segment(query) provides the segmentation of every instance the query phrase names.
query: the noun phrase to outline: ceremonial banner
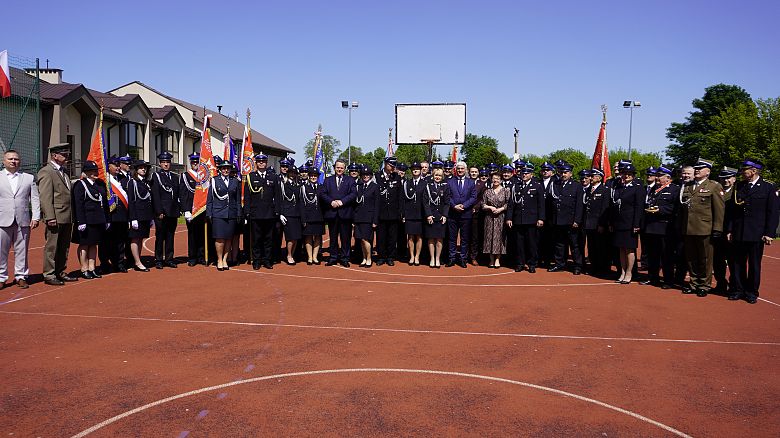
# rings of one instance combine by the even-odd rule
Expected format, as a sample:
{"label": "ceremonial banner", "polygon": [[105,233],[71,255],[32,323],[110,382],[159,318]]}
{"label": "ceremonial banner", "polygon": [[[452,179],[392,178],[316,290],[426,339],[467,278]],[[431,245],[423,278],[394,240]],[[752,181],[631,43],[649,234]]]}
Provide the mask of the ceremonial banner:
{"label": "ceremonial banner", "polygon": [[103,110],[101,106],[99,121],[99,125],[93,137],[90,149],[87,158],[88,161],[93,161],[97,164],[98,170],[98,179],[102,180],[106,184],[108,199],[108,204],[111,211],[114,209],[117,198],[114,193],[112,182],[110,178],[106,178],[108,174],[106,166],[107,162],[107,157],[103,142],[102,134],[103,114]]}
{"label": "ceremonial banner", "polygon": [[322,184],[324,182],[325,174],[325,169],[324,154],[322,146],[322,139],[321,126],[315,134],[314,153],[314,167],[319,170],[318,184]]}
{"label": "ceremonial banner", "polygon": [[597,142],[592,161],[592,168],[598,169],[604,171],[604,180],[605,180],[611,177],[611,168],[608,155],[607,145],[606,124],[607,124],[606,117],[606,109],[603,112],[603,117],[597,140]]}
{"label": "ceremonial banner", "polygon": [[217,170],[212,152],[211,145],[210,123],[211,115],[204,115],[203,129],[201,134],[202,138],[200,153],[200,161],[198,167],[196,182],[196,189],[193,200],[192,215],[194,217],[206,210],[207,197],[210,184],[210,180],[217,172]]}
{"label": "ceremonial banner", "polygon": [[2,50],[4,51],[0,51],[0,97],[5,98],[10,97],[11,93],[10,71],[8,61],[8,55],[7,50]]}

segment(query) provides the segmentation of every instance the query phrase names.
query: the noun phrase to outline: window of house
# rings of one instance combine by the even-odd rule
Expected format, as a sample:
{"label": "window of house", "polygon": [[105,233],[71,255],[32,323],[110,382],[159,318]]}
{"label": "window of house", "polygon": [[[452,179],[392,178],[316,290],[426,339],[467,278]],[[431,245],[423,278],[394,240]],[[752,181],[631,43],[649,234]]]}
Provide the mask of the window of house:
{"label": "window of house", "polygon": [[125,125],[125,142],[129,155],[135,159],[139,159],[143,157],[143,127],[139,124],[130,122]]}

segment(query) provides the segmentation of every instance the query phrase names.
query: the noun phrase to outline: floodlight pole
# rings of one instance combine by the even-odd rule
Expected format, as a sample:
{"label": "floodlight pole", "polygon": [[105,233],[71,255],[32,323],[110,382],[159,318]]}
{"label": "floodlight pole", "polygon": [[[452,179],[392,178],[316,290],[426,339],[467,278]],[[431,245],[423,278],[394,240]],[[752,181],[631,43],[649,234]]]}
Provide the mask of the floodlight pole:
{"label": "floodlight pole", "polygon": [[518,134],[519,130],[516,128],[514,128],[514,151],[515,159],[517,158],[518,154]]}
{"label": "floodlight pole", "polygon": [[630,111],[629,139],[628,152],[628,159],[631,160],[632,152],[632,136],[633,114],[633,109],[636,107],[640,107],[641,103],[638,101],[631,100],[633,101],[624,101],[623,108],[628,108]]}
{"label": "floodlight pole", "polygon": [[348,109],[349,114],[348,117],[348,164],[351,164],[351,119],[352,109],[358,107],[358,101],[341,101],[342,108]]}

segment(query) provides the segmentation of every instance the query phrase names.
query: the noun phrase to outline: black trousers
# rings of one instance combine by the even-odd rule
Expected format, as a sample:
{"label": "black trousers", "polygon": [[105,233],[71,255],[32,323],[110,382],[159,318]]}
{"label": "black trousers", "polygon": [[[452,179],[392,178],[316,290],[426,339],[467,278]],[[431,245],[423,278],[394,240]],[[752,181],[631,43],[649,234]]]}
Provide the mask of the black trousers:
{"label": "black trousers", "polygon": [[759,290],[761,278],[761,264],[764,248],[764,243],[760,241],[756,242],[733,242],[734,256],[734,269],[732,279],[732,292],[739,294],[744,294],[750,298],[759,296]]}
{"label": "black trousers", "polygon": [[582,253],[579,247],[579,229],[566,225],[556,225],[554,229],[555,248],[554,257],[556,267],[564,267],[566,264],[567,249],[570,248],[575,268],[582,268],[583,262]]}
{"label": "black trousers", "polygon": [[607,274],[611,271],[612,261],[612,251],[609,239],[609,234],[595,230],[586,230],[586,236],[587,250],[590,263],[590,269],[592,274],[598,274],[602,275]]}
{"label": "black trousers", "polygon": [[265,264],[272,263],[272,257],[273,231],[276,225],[276,218],[270,219],[250,219],[252,240],[251,245],[251,254],[253,262]]}
{"label": "black trousers", "polygon": [[376,248],[378,260],[382,260],[387,261],[396,259],[397,253],[398,230],[400,222],[397,220],[380,220],[377,226],[376,239]]}
{"label": "black trousers", "polygon": [[111,222],[111,227],[104,233],[105,239],[99,246],[99,257],[101,265],[110,263],[114,268],[127,266],[126,250],[128,239],[128,222],[124,221],[120,222]]}
{"label": "black trousers", "polygon": [[521,267],[526,265],[534,268],[537,266],[538,260],[539,229],[535,224],[524,225],[522,224],[514,224],[512,228],[515,238],[515,259],[516,265]]}
{"label": "black trousers", "polygon": [[161,219],[154,219],[155,229],[155,262],[172,261],[174,257],[174,239],[179,217],[173,217],[165,216]]}
{"label": "black trousers", "polygon": [[207,229],[206,228],[206,214],[200,214],[186,223],[187,228],[188,248],[188,262],[204,263],[206,262],[205,255],[205,245]]}
{"label": "black trousers", "polygon": [[545,224],[539,232],[539,261],[540,265],[545,266],[553,262],[554,258],[555,237],[555,226],[550,224]]}
{"label": "black trousers", "polygon": [[653,282],[661,282],[661,271],[663,274],[663,282],[667,284],[673,284],[676,282],[675,275],[675,250],[677,245],[674,236],[647,233],[642,235],[643,253],[647,253],[647,267],[649,280]]}
{"label": "black trousers", "polygon": [[714,251],[713,258],[713,271],[717,287],[725,290],[728,288],[729,282],[727,279],[727,266],[731,271],[731,277],[733,282],[734,263],[733,265],[733,246],[724,236],[716,238],[712,238],[712,242]]}
{"label": "black trousers", "polygon": [[352,220],[338,218],[328,219],[327,221],[330,243],[330,252],[329,256],[331,260],[346,262],[350,262],[352,226]]}

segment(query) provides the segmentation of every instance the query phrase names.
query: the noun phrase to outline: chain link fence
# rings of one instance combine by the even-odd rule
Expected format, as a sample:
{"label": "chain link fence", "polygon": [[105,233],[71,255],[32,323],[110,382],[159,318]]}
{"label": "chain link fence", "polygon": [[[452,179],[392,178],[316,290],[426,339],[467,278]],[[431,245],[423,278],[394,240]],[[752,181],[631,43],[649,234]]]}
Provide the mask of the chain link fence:
{"label": "chain link fence", "polygon": [[35,174],[40,166],[41,160],[41,142],[40,131],[41,127],[40,102],[40,81],[38,73],[38,60],[9,54],[8,59],[11,77],[11,96],[6,98],[0,98],[0,152],[13,149],[19,152],[22,160],[21,170]]}

